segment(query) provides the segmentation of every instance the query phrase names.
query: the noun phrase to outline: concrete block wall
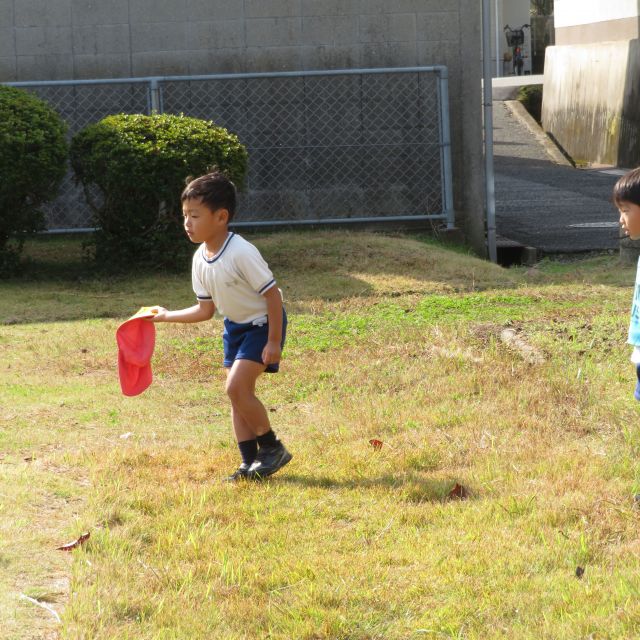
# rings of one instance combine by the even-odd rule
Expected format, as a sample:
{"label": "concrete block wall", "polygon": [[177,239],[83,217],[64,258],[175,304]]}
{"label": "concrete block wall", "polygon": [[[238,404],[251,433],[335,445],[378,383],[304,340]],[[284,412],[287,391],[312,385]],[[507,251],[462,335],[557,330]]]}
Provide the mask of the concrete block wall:
{"label": "concrete block wall", "polygon": [[230,72],[392,66],[454,62],[466,44],[461,37],[461,22],[477,14],[477,10],[468,12],[468,0],[439,1],[435,0],[257,0],[113,0],[21,0],[15,3],[4,0],[0,4],[0,81],[9,81],[162,75],[180,75]]}
{"label": "concrete block wall", "polygon": [[0,0],[0,81],[46,80],[266,71],[409,66],[443,64],[449,67],[454,167],[454,196],[457,215],[471,243],[480,252],[484,251],[481,126],[480,2],[474,0],[112,0]]}

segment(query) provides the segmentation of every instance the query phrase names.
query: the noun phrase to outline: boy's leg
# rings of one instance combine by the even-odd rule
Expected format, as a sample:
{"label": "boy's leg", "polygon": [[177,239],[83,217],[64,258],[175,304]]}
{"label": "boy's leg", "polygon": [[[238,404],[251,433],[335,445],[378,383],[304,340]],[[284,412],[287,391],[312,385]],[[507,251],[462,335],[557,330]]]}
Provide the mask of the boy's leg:
{"label": "boy's leg", "polygon": [[255,394],[255,388],[257,377],[266,369],[265,365],[249,360],[241,359],[235,361],[228,374],[226,391],[232,403],[233,415],[241,417],[243,427],[251,429],[258,442],[259,448],[255,462],[251,466],[247,475],[251,478],[262,478],[274,473],[291,460],[291,455],[277,438],[271,428],[268,414],[264,406]]}
{"label": "boy's leg", "polygon": [[250,468],[256,458],[258,450],[258,442],[255,435],[248,426],[240,415],[234,411],[232,406],[232,422],[234,429],[234,433],[239,451],[241,456],[241,463],[235,472],[228,476],[227,480],[232,481],[240,480],[247,477]]}
{"label": "boy's leg", "polygon": [[[238,411],[234,410],[232,403],[231,414],[235,437],[237,442],[241,442],[253,439],[255,439],[256,435],[249,425]],[[228,378],[232,368],[226,368],[227,379]]]}
{"label": "boy's leg", "polygon": [[234,424],[234,431],[236,427],[236,418],[244,439],[262,435],[270,431],[270,421],[265,407],[255,395],[256,380],[265,370],[265,365],[253,361],[241,359],[234,362],[227,375],[226,391],[231,401]]}
{"label": "boy's leg", "polygon": [[241,442],[246,440],[255,439],[256,435],[245,420],[238,412],[234,410],[232,404],[231,415],[234,432],[237,442]]}
{"label": "boy's leg", "polygon": [[[232,424],[237,445],[241,455],[242,461],[237,470],[226,479],[233,482],[247,478],[249,468],[255,460],[257,454],[258,446],[256,435],[249,425],[238,411],[233,409],[233,403],[231,409]],[[227,379],[232,368],[226,368]]]}

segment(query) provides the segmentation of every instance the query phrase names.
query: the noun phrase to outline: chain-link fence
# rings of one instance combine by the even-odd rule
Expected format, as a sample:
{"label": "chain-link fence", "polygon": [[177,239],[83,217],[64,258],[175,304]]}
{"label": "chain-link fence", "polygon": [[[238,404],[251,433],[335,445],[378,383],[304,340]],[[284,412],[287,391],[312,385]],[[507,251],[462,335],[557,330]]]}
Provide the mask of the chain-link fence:
{"label": "chain-link fence", "polygon": [[[240,197],[237,225],[267,225],[435,219],[453,223],[447,76],[446,67],[420,67],[414,68],[297,72],[109,80],[9,83],[32,91],[53,106],[68,123],[70,135],[111,113],[179,113],[212,121],[237,135],[249,152],[249,169],[244,192]],[[60,196],[46,207],[48,230],[92,228],[92,216],[83,194],[68,173]]]}

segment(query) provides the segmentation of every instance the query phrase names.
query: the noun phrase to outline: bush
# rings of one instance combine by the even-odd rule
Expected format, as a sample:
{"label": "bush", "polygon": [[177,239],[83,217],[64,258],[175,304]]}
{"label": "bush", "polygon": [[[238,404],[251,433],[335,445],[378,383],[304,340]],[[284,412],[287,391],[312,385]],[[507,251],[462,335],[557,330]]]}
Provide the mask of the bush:
{"label": "bush", "polygon": [[537,122],[541,124],[542,101],[543,97],[543,85],[529,85],[527,86],[523,86],[519,91],[517,98]]}
{"label": "bush", "polygon": [[66,163],[68,150],[65,138],[66,126],[60,116],[45,103],[31,93],[12,87],[0,86],[0,275],[11,275],[17,271],[24,240],[27,235],[44,228],[44,216],[38,207],[56,196],[66,172]]}
{"label": "bush", "polygon": [[110,116],[78,133],[72,140],[70,155],[73,169],[84,189],[95,216],[97,231],[91,240],[97,267],[118,270],[132,265],[174,269],[181,268],[193,249],[183,231],[180,196],[187,177],[203,175],[215,165],[241,187],[246,173],[247,151],[234,135],[211,122],[182,116],[162,115],[121,115]]}

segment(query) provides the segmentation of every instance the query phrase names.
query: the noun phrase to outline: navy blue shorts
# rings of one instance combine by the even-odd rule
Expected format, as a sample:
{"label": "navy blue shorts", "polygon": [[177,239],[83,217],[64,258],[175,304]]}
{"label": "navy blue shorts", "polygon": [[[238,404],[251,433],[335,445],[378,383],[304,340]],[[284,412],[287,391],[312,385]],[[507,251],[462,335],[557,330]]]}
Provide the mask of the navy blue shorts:
{"label": "navy blue shorts", "polygon": [[635,399],[639,401],[640,401],[640,365],[636,365],[636,371],[637,379],[636,386],[634,394]]}
{"label": "navy blue shorts", "polygon": [[[262,352],[268,341],[268,323],[259,325],[251,323],[236,323],[225,317],[224,322],[223,342],[224,350],[224,367],[231,367],[236,360],[244,359],[257,362],[262,364]],[[287,315],[283,308],[283,322],[281,348],[284,348],[287,325]],[[276,373],[279,369],[279,363],[267,365],[265,372]]]}

